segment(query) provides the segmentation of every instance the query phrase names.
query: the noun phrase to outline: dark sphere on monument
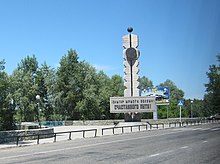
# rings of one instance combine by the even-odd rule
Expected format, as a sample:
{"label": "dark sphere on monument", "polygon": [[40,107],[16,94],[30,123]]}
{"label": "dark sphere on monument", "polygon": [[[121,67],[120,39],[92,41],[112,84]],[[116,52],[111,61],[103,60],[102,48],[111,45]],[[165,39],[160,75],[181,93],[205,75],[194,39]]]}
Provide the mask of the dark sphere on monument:
{"label": "dark sphere on monument", "polygon": [[133,28],[132,27],[128,27],[127,30],[127,31],[131,33],[133,30]]}

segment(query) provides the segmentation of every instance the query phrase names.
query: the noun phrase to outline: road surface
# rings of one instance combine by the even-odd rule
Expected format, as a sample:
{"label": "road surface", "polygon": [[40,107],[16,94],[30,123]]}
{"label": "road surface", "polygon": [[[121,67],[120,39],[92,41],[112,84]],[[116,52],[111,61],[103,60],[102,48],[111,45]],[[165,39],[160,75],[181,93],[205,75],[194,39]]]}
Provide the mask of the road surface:
{"label": "road surface", "polygon": [[0,163],[8,164],[21,163],[32,163],[41,164],[45,163],[50,164],[63,163],[67,164],[78,163],[122,163],[126,164],[133,163],[137,164],[142,163],[148,163],[179,164],[186,164],[190,163],[195,164],[208,164],[206,163],[216,164],[220,163],[220,124],[215,123],[211,124],[200,125],[180,128],[175,128],[160,130],[145,131],[111,136],[106,136],[94,138],[77,139],[70,141],[62,141],[55,143],[35,145],[33,146],[20,147],[0,150]]}

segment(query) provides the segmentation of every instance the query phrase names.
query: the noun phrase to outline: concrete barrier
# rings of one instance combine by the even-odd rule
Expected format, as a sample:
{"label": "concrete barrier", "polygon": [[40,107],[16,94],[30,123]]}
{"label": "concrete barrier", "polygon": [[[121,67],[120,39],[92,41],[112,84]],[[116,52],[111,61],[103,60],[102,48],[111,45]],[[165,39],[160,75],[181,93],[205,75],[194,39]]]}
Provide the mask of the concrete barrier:
{"label": "concrete barrier", "polygon": [[[17,136],[21,136],[25,136],[25,137],[20,137],[19,138],[19,140],[28,140],[37,139],[38,136],[36,135],[41,134],[40,138],[46,138],[53,137],[54,129],[52,128],[45,128],[43,129],[34,129],[20,130],[4,131],[0,131],[0,144],[3,143],[11,142],[15,142],[17,140]],[[26,137],[27,136],[29,136],[31,137]],[[34,135],[36,136],[33,136]]]}

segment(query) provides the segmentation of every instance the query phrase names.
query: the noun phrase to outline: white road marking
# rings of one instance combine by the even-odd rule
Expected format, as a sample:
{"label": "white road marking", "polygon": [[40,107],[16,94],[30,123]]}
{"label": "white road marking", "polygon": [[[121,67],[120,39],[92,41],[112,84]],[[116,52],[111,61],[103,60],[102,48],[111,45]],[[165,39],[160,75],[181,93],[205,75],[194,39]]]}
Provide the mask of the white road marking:
{"label": "white road marking", "polygon": [[196,130],[201,130],[203,128],[196,128],[192,129],[193,131]]}
{"label": "white road marking", "polygon": [[213,128],[215,129],[211,129],[211,131],[215,131],[220,130],[220,128]]}
{"label": "white road marking", "polygon": [[153,157],[161,155],[158,153],[157,154],[153,154],[148,157]]}
{"label": "white road marking", "polygon": [[205,141],[202,142],[204,143],[209,142],[205,140]]}
{"label": "white road marking", "polygon": [[204,128],[201,130],[205,131],[206,130],[210,130],[210,128]]}
{"label": "white road marking", "polygon": [[158,153],[147,156],[151,158],[152,157],[153,157],[166,154],[170,153],[175,152],[181,149],[186,149],[190,147],[188,146],[184,146],[176,149],[171,150]]}

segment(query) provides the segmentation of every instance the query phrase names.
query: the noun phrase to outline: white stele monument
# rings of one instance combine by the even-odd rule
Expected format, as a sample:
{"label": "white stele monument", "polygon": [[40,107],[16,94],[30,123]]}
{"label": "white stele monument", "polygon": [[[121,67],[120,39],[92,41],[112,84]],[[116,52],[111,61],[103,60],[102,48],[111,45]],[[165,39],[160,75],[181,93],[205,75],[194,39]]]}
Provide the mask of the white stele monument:
{"label": "white stele monument", "polygon": [[[140,55],[139,49],[138,51],[137,47],[139,46],[139,39],[137,35],[132,34],[130,33],[134,30],[130,27],[127,29],[130,34],[123,36],[123,45],[124,51],[123,49],[124,67],[125,65],[124,71],[125,75],[124,76],[124,84],[125,88],[124,93],[124,97],[140,96],[139,83],[139,77],[138,72],[139,74],[139,67],[138,69],[139,63],[138,59]],[[139,113],[135,112],[136,113],[130,112],[129,113],[125,113],[125,121],[140,121],[141,118]]]}
{"label": "white stele monument", "polygon": [[126,30],[130,33],[127,35],[123,36],[123,48],[124,48],[123,52],[124,66],[125,66],[124,71],[125,75],[124,76],[124,84],[125,88],[124,93],[124,97],[111,97],[110,100],[110,112],[113,113],[124,113],[125,115],[125,122],[141,121],[141,117],[140,112],[153,112],[156,110],[156,106],[155,97],[141,97],[140,95],[139,82],[139,67],[138,69],[139,63],[138,59],[140,55],[140,53],[138,49],[137,49],[139,44],[139,40],[137,35],[131,34],[132,30],[134,29],[130,27]]}

